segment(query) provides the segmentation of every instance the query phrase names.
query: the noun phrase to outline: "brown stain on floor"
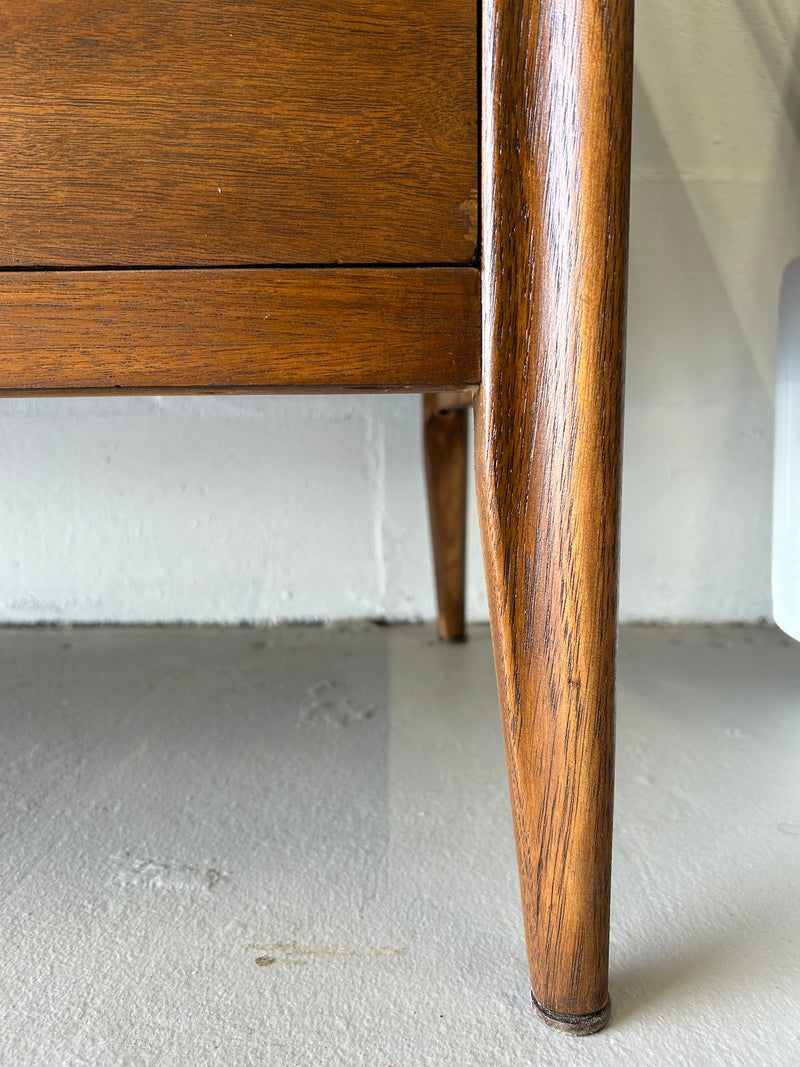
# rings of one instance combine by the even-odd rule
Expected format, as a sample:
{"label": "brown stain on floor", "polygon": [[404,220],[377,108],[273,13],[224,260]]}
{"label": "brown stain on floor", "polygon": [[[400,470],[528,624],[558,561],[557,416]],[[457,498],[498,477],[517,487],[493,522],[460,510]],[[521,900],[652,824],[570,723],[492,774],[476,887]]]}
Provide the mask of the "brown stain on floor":
{"label": "brown stain on floor", "polygon": [[248,948],[265,954],[255,958],[256,965],[263,967],[271,965],[280,959],[284,962],[299,965],[306,965],[310,958],[321,957],[373,958],[386,957],[401,957],[407,954],[407,949],[382,946],[370,946],[363,948],[351,948],[336,946],[325,946],[303,945],[294,940],[262,944],[251,943]]}

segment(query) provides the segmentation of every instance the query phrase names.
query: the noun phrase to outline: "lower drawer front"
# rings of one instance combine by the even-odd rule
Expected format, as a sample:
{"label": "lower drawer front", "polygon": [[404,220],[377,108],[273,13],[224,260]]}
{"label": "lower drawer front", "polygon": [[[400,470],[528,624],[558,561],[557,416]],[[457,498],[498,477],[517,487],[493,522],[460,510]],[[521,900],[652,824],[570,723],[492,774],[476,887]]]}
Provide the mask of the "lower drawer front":
{"label": "lower drawer front", "polygon": [[35,271],[0,272],[0,394],[116,392],[179,392],[343,390],[395,391],[467,386],[480,380],[479,272],[471,268],[328,269],[324,268],[216,269]]}
{"label": "lower drawer front", "polygon": [[0,267],[361,263],[468,263],[475,255],[477,202],[477,4],[469,0],[239,0],[68,0],[0,0],[0,121],[4,146],[0,166]]}

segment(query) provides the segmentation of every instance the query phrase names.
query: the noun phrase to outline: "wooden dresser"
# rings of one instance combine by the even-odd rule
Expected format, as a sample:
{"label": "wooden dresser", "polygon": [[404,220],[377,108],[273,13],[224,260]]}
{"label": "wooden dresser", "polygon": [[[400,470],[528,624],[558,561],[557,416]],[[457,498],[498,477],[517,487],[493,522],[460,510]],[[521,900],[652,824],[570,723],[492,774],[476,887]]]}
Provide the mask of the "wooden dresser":
{"label": "wooden dresser", "polygon": [[630,126],[631,0],[485,0],[482,11],[474,0],[130,0],[0,0],[0,122],[0,391],[3,395],[393,390],[425,393],[425,445],[442,637],[462,637],[466,407],[475,406],[477,485],[534,1002],[547,1023],[579,1034],[599,1029],[608,1017],[608,941],[619,452]]}

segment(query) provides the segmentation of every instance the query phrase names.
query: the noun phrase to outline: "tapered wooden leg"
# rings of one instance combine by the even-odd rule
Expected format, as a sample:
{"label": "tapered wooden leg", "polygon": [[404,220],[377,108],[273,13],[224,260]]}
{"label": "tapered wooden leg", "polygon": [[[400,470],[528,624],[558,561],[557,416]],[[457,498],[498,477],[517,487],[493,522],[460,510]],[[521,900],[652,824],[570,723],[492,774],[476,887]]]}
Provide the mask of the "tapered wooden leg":
{"label": "tapered wooden leg", "polygon": [[579,1034],[601,1029],[607,1019],[620,430],[628,205],[632,6],[629,0],[484,0],[484,360],[482,384],[476,402],[476,469],[484,554],[534,1002],[545,1022]]}
{"label": "tapered wooden leg", "polygon": [[425,394],[423,398],[423,439],[430,523],[438,609],[438,632],[440,638],[459,641],[465,638],[466,509],[468,408],[472,403],[472,392]]}

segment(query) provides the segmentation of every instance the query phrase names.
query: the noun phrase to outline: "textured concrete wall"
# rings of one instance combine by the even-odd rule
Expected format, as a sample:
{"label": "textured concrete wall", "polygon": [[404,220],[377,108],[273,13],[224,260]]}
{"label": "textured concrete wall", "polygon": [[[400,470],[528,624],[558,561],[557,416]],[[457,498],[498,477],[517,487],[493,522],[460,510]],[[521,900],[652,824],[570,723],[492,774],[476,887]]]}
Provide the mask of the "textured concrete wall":
{"label": "textured concrete wall", "polygon": [[[800,12],[794,0],[746,0],[698,5],[688,0],[638,0],[627,414],[623,505],[622,614],[625,619],[756,619],[769,613],[769,539],[774,359],[778,293],[783,267],[800,253]],[[0,620],[219,620],[431,615],[433,608],[419,446],[419,401],[413,397],[220,398],[3,401],[0,422]],[[485,618],[480,559],[472,516],[470,612]]]}

